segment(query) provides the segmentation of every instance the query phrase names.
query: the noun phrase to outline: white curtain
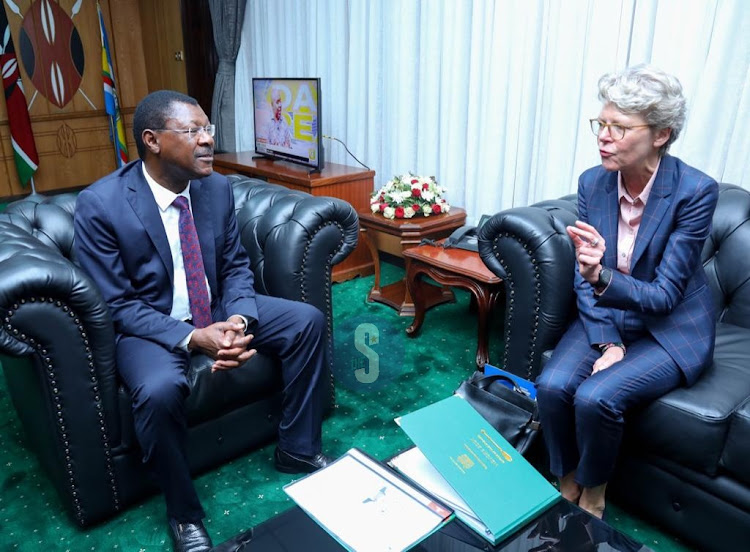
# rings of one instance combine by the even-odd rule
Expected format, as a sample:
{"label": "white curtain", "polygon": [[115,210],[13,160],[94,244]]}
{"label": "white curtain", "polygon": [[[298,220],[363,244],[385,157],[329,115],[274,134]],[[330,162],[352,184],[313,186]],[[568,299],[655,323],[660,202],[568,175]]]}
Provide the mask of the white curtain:
{"label": "white curtain", "polygon": [[[600,162],[595,141],[587,122],[600,112],[596,83],[602,74],[642,62],[651,62],[681,79],[689,102],[687,127],[670,152],[719,180],[750,188],[750,4],[744,0],[472,0],[250,0],[247,7],[237,67],[236,92],[238,111],[237,150],[253,150],[251,77],[320,77],[322,81],[322,132],[345,142],[354,155],[375,170],[377,188],[396,174],[407,172],[436,176],[453,205],[466,207],[471,222],[481,215],[574,192],[579,172]],[[350,165],[357,164],[337,142],[325,141],[327,161]]]}

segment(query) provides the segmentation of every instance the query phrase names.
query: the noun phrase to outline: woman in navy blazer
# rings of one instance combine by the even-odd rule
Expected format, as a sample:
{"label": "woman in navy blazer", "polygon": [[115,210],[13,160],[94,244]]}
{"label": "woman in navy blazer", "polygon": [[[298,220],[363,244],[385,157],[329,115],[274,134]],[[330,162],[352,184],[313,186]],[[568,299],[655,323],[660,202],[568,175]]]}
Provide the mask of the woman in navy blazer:
{"label": "woman in navy blazer", "polygon": [[612,475],[623,432],[625,412],[657,398],[680,385],[691,385],[711,360],[715,335],[715,313],[700,254],[709,231],[719,192],[715,180],[666,153],[684,126],[686,107],[681,85],[676,78],[646,64],[601,77],[598,88],[603,110],[590,122],[603,163],[582,173],[578,186],[579,221],[566,229],[575,247],[577,263],[575,281],[578,315],[564,335],[537,381],[539,410],[552,473],[559,478],[562,495],[599,518],[604,514],[606,485]]}

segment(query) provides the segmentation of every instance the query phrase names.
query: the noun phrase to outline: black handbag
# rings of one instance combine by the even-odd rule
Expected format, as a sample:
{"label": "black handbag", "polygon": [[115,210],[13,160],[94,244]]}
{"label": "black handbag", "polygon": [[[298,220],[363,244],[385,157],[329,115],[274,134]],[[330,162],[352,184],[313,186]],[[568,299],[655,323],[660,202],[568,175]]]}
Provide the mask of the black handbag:
{"label": "black handbag", "polygon": [[537,401],[529,396],[528,391],[522,388],[511,379],[503,375],[491,375],[485,376],[483,372],[477,371],[468,379],[463,381],[455,393],[471,404],[508,442],[522,454],[526,452],[538,433],[540,426],[538,415]]}

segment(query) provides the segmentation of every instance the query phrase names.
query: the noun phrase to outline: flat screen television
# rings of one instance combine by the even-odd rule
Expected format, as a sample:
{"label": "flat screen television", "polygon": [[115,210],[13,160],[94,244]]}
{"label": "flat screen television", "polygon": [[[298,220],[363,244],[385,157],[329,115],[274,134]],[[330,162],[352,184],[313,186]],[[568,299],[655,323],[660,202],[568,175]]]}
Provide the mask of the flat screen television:
{"label": "flat screen television", "polygon": [[320,129],[321,103],[319,78],[252,78],[253,90],[255,151],[262,156],[275,159],[281,159],[307,166],[319,171],[323,169],[323,150]]}

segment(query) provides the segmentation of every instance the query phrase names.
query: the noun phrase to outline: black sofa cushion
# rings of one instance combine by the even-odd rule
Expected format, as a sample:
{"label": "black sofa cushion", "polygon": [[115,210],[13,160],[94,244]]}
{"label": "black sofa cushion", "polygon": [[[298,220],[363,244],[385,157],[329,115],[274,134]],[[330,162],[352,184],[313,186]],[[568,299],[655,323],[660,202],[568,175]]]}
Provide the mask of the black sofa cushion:
{"label": "black sofa cushion", "polygon": [[[634,417],[633,423],[628,425],[628,448],[637,448],[645,452],[656,452],[660,456],[709,475],[716,475],[719,470],[719,461],[735,410],[750,396],[750,363],[746,362],[750,344],[750,330],[729,324],[718,323],[716,345],[713,363],[692,387],[679,388],[656,400]],[[750,474],[746,467],[743,472]]]}
{"label": "black sofa cushion", "polygon": [[750,485],[750,463],[748,459],[750,455],[750,396],[744,403],[732,416],[729,432],[723,453],[721,459],[721,464],[724,469],[738,479]]}

